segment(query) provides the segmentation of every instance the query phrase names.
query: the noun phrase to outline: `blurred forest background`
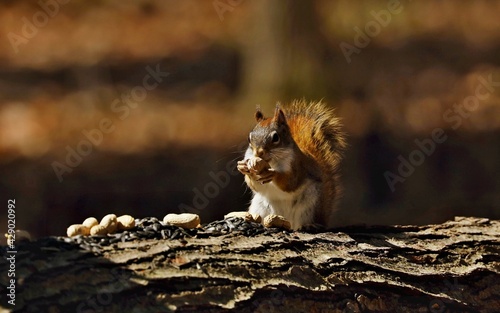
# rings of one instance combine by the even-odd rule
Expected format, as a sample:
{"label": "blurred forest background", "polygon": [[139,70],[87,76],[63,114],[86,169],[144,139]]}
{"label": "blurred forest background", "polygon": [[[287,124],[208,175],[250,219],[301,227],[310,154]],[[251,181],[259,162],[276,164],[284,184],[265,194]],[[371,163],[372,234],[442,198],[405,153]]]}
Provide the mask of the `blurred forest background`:
{"label": "blurred forest background", "polygon": [[[343,168],[344,194],[338,222],[380,224],[409,223],[423,224],[441,222],[456,215],[500,217],[500,1],[359,1],[337,0],[291,1],[237,0],[194,1],[153,0],[133,1],[0,1],[0,192],[5,213],[8,199],[16,199],[16,225],[36,235],[63,235],[67,226],[90,216],[100,218],[108,213],[163,217],[166,213],[188,211],[199,213],[204,223],[221,218],[226,212],[246,209],[251,195],[244,185],[242,175],[233,172],[236,159],[241,159],[257,103],[270,115],[277,101],[285,103],[295,98],[324,99],[343,119],[350,142]],[[435,149],[420,162],[417,141],[431,140],[435,129],[442,127],[446,141],[435,144]],[[401,159],[411,160],[419,164],[407,178],[400,174]],[[394,191],[386,179],[389,171],[403,180],[393,183]],[[0,215],[1,230],[7,228],[7,214]]]}

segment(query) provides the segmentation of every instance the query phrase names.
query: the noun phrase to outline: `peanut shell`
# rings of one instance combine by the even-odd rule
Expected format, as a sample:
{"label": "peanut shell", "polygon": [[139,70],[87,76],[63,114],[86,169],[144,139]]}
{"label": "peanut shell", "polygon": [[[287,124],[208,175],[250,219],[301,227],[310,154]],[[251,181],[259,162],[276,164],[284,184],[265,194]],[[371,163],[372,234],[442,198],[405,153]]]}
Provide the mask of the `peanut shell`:
{"label": "peanut shell", "polygon": [[109,233],[108,229],[104,226],[99,224],[94,226],[90,229],[90,235],[94,236],[97,235],[105,235]]}
{"label": "peanut shell", "polygon": [[163,220],[163,223],[177,226],[188,229],[195,228],[200,224],[200,219],[199,215],[190,213],[175,214],[171,213],[166,215]]}
{"label": "peanut shell", "polygon": [[250,221],[248,222],[254,221],[253,217],[249,212],[245,211],[236,211],[228,213],[224,217],[224,219],[227,219],[233,217],[237,217],[242,218],[246,221]]}
{"label": "peanut shell", "polygon": [[248,160],[247,162],[249,169],[256,172],[257,173],[259,173],[266,169],[270,169],[270,165],[264,160],[259,157],[255,157],[253,158]]}
{"label": "peanut shell", "polygon": [[73,224],[67,228],[67,236],[70,237],[81,235],[88,236],[90,233],[90,229],[87,227],[81,224]]}
{"label": "peanut shell", "polygon": [[83,225],[90,229],[94,226],[99,224],[98,220],[97,219],[93,217],[88,217],[90,218],[85,219],[83,223],[81,224]]}
{"label": "peanut shell", "polygon": [[117,223],[117,218],[115,214],[109,214],[105,216],[104,216],[100,223],[101,226],[105,227],[108,233],[114,233],[117,229],[118,224]]}
{"label": "peanut shell", "polygon": [[262,223],[262,218],[259,214],[255,213],[253,213],[252,215],[251,213],[254,222],[258,223]]}
{"label": "peanut shell", "polygon": [[284,218],[283,216],[272,214],[270,214],[264,218],[263,225],[266,227],[275,227],[284,229],[289,230],[291,229],[291,225],[289,221]]}
{"label": "peanut shell", "polygon": [[132,216],[128,215],[122,215],[117,218],[117,229],[120,230],[127,230],[131,229],[135,227],[135,220]]}

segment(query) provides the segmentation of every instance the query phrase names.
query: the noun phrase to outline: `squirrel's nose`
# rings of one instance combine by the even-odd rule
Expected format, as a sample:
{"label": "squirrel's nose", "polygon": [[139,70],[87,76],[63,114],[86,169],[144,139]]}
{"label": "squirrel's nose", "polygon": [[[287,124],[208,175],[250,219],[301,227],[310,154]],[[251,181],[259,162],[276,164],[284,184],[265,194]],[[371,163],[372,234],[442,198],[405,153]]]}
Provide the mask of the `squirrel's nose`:
{"label": "squirrel's nose", "polygon": [[256,151],[256,156],[258,157],[262,157],[264,154],[264,149],[262,148],[258,148]]}

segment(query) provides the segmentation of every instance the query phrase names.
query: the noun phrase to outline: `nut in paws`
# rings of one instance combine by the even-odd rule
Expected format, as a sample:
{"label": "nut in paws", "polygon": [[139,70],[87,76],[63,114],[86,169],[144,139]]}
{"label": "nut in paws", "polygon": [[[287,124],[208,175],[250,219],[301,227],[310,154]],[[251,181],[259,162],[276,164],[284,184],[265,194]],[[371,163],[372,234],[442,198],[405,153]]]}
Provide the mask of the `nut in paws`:
{"label": "nut in paws", "polygon": [[250,170],[258,174],[266,170],[270,169],[270,167],[269,163],[262,159],[258,157],[255,157],[247,160],[247,165]]}

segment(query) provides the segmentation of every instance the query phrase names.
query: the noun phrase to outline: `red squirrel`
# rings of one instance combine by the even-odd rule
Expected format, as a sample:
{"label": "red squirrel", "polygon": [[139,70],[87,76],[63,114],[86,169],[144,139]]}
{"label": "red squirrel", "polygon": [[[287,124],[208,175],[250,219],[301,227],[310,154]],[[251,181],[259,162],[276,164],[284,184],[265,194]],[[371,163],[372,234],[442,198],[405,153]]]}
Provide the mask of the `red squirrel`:
{"label": "red squirrel", "polygon": [[278,103],[273,117],[265,117],[258,107],[255,116],[257,124],[250,133],[248,139],[249,145],[243,160],[238,162],[237,169],[245,175],[245,181],[254,193],[249,210],[250,214],[258,214],[263,218],[270,214],[282,215],[291,223],[292,230],[318,225],[329,228],[333,223],[333,213],[341,193],[339,166],[346,143],[340,120],[334,115],[333,110],[320,101],[308,103],[304,100],[295,100],[290,105],[281,107]]}

